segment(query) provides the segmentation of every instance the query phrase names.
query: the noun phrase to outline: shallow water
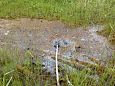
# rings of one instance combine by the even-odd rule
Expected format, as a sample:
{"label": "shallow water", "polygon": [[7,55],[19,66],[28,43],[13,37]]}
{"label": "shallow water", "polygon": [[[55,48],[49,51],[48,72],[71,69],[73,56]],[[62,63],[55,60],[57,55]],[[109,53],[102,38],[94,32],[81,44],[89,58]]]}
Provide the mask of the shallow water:
{"label": "shallow water", "polygon": [[[55,55],[55,50],[54,45],[56,41],[59,41],[60,45],[59,52],[59,57],[66,59],[78,58],[79,60],[91,63],[93,63],[86,59],[89,58],[95,58],[103,60],[107,60],[106,59],[111,57],[113,51],[107,41],[107,39],[95,33],[99,30],[103,29],[103,26],[96,25],[87,27],[86,28],[82,27],[78,28],[71,28],[58,21],[52,21],[42,20],[42,23],[41,20],[33,19],[34,20],[28,19],[21,19],[17,20],[1,20],[0,23],[0,47],[7,48],[12,50],[16,48],[17,48],[22,51],[26,51],[28,47],[37,57],[42,58],[44,62],[43,63],[48,71],[52,72],[51,67],[52,69],[52,65],[54,66],[55,61],[48,57],[54,57]],[[46,57],[48,58],[44,60],[45,57],[46,58]]]}

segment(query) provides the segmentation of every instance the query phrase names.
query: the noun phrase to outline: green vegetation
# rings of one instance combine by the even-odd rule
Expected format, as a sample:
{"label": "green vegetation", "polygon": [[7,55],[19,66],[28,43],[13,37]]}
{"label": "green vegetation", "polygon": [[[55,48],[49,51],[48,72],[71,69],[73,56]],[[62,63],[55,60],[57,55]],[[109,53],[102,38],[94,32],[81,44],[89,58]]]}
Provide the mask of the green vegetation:
{"label": "green vegetation", "polygon": [[[31,53],[26,52],[24,56],[23,54],[23,58],[22,55],[20,58],[20,55],[18,51],[19,50],[15,50],[15,52],[4,49],[0,49],[0,86],[35,86],[33,85],[38,86],[48,86],[48,84],[50,85],[55,83],[55,78],[51,77],[50,74],[46,73],[45,70],[44,71],[40,60],[38,58],[37,60],[34,65],[31,61],[30,54]],[[22,58],[24,59],[21,59]]]}
{"label": "green vegetation", "polygon": [[99,23],[108,22],[114,18],[114,0],[30,0],[1,0],[0,3],[0,17],[3,18],[18,18],[22,17],[35,18],[40,18],[51,19],[61,20],[65,22],[67,22],[71,24],[80,25],[84,24]]}
{"label": "green vegetation", "polygon": [[[39,61],[38,57],[34,65],[31,62],[30,53],[26,52],[23,58],[23,60],[19,59],[20,55],[19,56],[19,51],[15,52],[9,51],[4,49],[0,49],[0,82],[0,86],[34,86],[32,85],[39,86],[54,86],[56,85],[56,81],[55,76],[53,76],[49,73],[46,72],[43,67],[40,60]],[[96,86],[114,86],[115,84],[115,66],[115,57],[114,57],[110,59],[109,59],[106,67],[104,67],[100,65],[98,65],[94,68],[95,67],[89,68],[87,68],[88,66],[85,68],[81,70],[77,70],[72,72],[73,71],[69,72],[65,71],[64,68],[60,68],[60,72],[64,74],[62,75],[60,75],[60,80],[61,86]]]}

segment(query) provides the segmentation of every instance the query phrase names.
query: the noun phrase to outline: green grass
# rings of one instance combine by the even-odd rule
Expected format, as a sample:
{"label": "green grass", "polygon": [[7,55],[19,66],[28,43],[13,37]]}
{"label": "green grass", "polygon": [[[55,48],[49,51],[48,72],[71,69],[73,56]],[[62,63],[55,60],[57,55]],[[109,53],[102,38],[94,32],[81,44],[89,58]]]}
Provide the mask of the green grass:
{"label": "green grass", "polygon": [[[9,84],[9,86],[25,86],[23,85],[30,86],[34,86],[32,85],[39,86],[55,86],[56,84],[56,80],[54,75],[54,77],[49,74],[50,73],[45,72],[42,65],[41,66],[41,61],[38,59],[35,61],[36,65],[32,66],[30,56],[30,55],[27,51],[24,55],[23,53],[23,59],[24,60],[20,59],[20,55],[18,50],[14,51],[10,51],[6,49],[0,49],[0,82],[0,86],[6,86],[6,85],[12,76],[12,79]],[[106,62],[107,66],[103,69],[103,67],[99,65],[94,69],[95,68],[88,68],[80,70],[76,70],[72,72],[73,71],[69,72],[65,71],[64,68],[60,68],[61,71],[60,72],[64,75],[60,76],[60,80],[61,86],[95,86],[114,86],[115,84],[115,55],[112,56],[114,57],[110,59]],[[69,81],[70,83],[67,82]]]}
{"label": "green grass", "polygon": [[60,20],[73,25],[81,25],[95,23],[106,23],[110,21],[108,20],[113,20],[114,16],[115,18],[114,11],[114,0],[30,0],[1,0],[0,3],[0,18],[20,18],[24,17],[31,18],[40,18],[54,20]]}
{"label": "green grass", "polygon": [[[1,49],[0,47],[0,86],[7,86],[7,84],[11,77],[12,77],[12,79],[8,86],[32,86],[36,85],[37,86],[41,86],[40,82],[41,83],[45,85],[46,84],[47,84],[46,82],[48,81],[48,85],[50,81],[51,83],[51,77],[48,76],[50,76],[48,73],[46,77],[43,71],[42,64],[41,66],[41,61],[38,59],[37,58],[36,65],[32,65],[31,63],[30,54],[27,52],[23,54],[23,58],[22,56],[20,59],[20,55],[18,51],[19,50],[11,51],[10,51],[6,49]],[[22,60],[21,58],[22,58],[24,59]],[[55,83],[55,80],[54,81]],[[53,84],[53,81],[52,82]]]}

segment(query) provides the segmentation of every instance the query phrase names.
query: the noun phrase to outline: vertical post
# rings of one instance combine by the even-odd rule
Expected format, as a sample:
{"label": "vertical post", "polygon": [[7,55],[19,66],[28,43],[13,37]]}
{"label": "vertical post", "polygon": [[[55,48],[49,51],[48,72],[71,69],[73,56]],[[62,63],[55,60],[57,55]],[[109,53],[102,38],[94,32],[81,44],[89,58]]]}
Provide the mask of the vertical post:
{"label": "vertical post", "polygon": [[59,82],[59,78],[58,67],[58,58],[57,60],[58,52],[58,45],[56,45],[56,55],[55,59],[56,63],[56,76],[57,86],[60,86]]}

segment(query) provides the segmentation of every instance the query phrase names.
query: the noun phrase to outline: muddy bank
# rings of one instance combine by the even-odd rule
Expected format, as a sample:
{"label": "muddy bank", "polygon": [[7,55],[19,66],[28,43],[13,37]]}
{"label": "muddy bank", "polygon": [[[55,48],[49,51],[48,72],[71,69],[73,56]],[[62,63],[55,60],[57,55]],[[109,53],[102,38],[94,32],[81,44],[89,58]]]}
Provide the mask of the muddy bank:
{"label": "muddy bank", "polygon": [[[87,27],[86,28],[82,27],[78,28],[71,28],[58,21],[36,20],[38,19],[25,19],[9,20],[5,20],[1,19],[0,22],[0,45],[1,49],[3,47],[13,50],[18,48],[20,50],[25,52],[28,48],[39,58],[47,58],[48,60],[44,59],[46,60],[43,59],[45,63],[44,63],[47,67],[49,70],[48,66],[51,67],[54,65],[54,60],[50,57],[54,57],[55,52],[54,43],[56,40],[60,41],[61,45],[60,49],[59,50],[59,57],[61,57],[70,60],[68,59],[74,58],[74,59],[76,58],[80,60],[81,61],[89,62],[91,63],[88,58],[94,58],[102,60],[105,60],[112,57],[112,52],[114,51],[111,47],[107,41],[107,39],[101,36],[96,34],[97,31],[104,28],[103,27],[103,26],[96,25]],[[49,64],[50,63],[52,64]]]}

